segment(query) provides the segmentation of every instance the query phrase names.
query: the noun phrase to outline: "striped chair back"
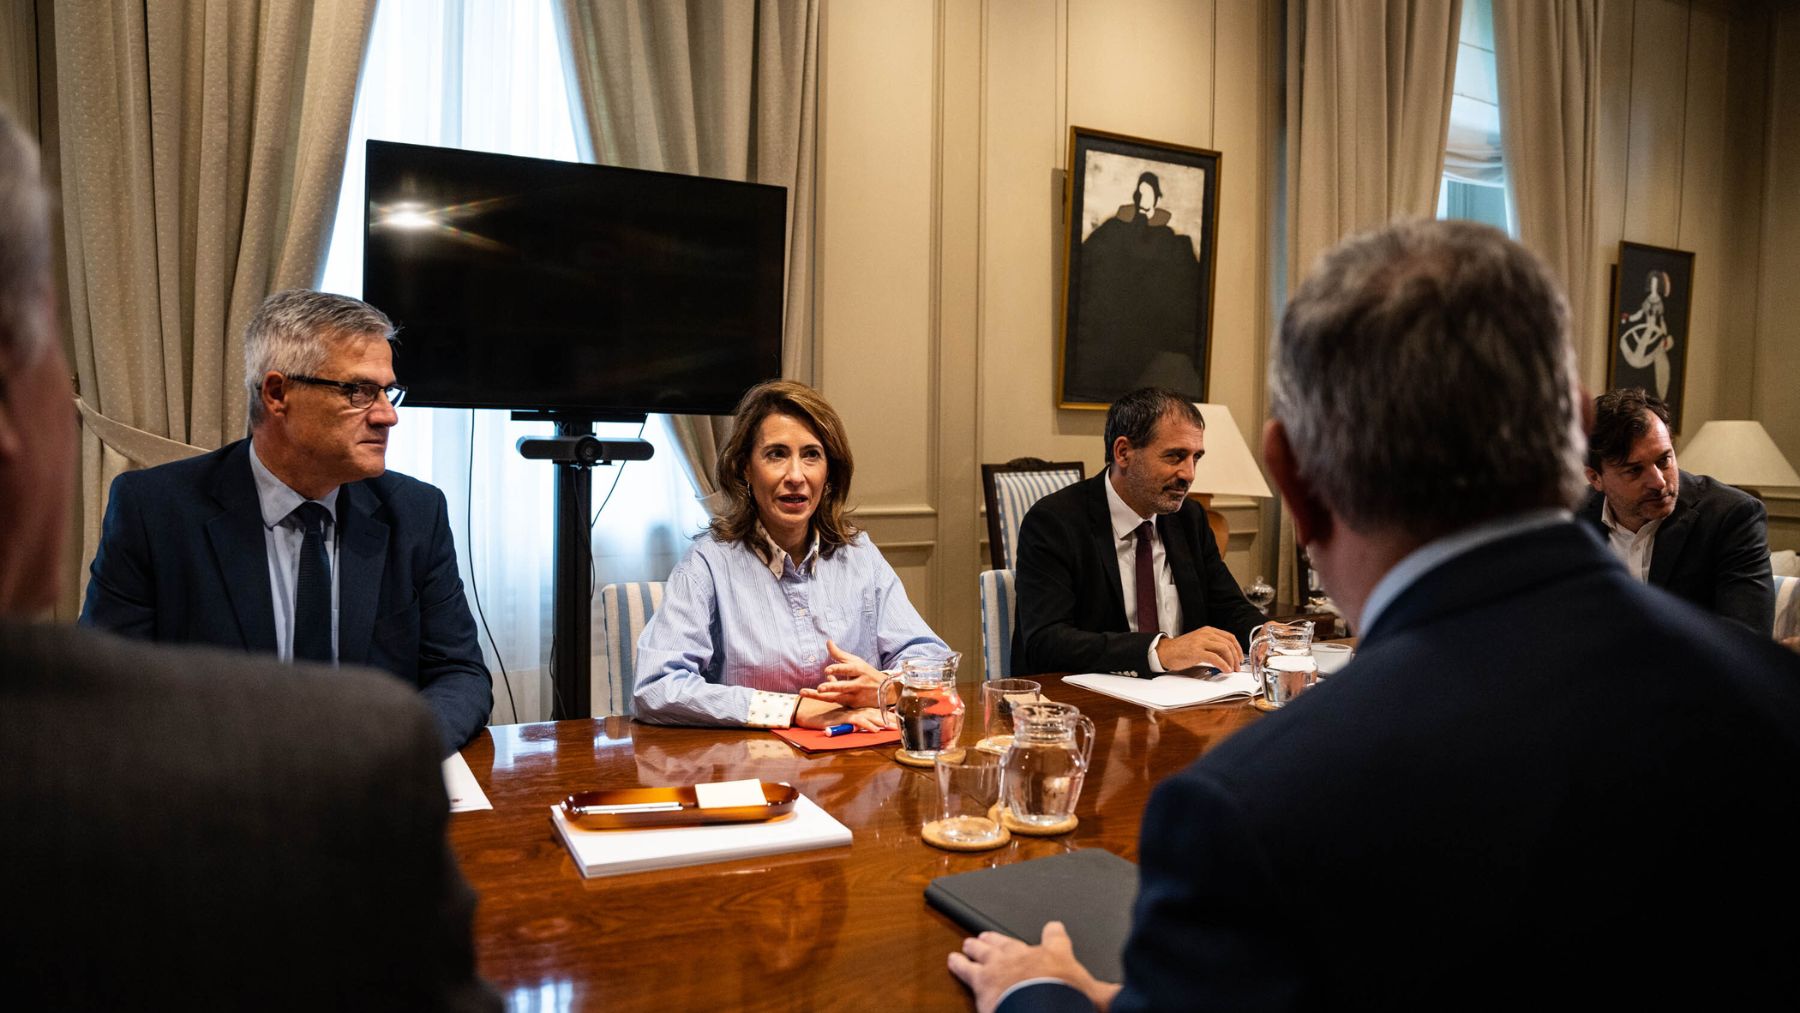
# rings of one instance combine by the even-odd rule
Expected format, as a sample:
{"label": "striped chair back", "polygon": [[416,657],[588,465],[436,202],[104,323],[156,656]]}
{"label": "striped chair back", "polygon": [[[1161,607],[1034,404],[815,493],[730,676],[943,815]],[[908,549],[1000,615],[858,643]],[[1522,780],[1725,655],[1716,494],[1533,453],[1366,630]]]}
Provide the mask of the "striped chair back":
{"label": "striped chair back", "polygon": [[1032,458],[1020,458],[1003,465],[982,465],[982,471],[989,535],[991,565],[996,570],[1012,569],[1016,564],[1015,548],[1022,519],[1033,504],[1046,495],[1082,480],[1085,476],[1085,466],[1079,462],[1052,463]]}
{"label": "striped chair back", "polygon": [[983,571],[979,576],[984,673],[984,679],[1006,678],[1011,675],[1011,658],[1016,596],[1014,586],[1014,571],[1007,569]]}
{"label": "striped chair back", "polygon": [[1777,640],[1800,636],[1800,577],[1775,575],[1773,579],[1775,592],[1775,609],[1772,633]]}
{"label": "striped chair back", "polygon": [[616,715],[631,716],[635,671],[636,643],[644,627],[662,603],[665,584],[660,582],[627,582],[607,584],[601,588],[601,621],[600,638],[603,649],[604,665],[593,676],[592,702],[595,716]]}

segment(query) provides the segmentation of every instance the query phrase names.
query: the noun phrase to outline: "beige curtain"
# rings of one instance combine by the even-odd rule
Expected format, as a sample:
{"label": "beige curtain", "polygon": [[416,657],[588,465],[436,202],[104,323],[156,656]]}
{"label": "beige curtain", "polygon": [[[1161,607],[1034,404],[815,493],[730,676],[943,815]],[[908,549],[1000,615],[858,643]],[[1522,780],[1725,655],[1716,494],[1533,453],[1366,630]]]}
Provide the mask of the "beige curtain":
{"label": "beige curtain", "polygon": [[[1594,314],[1592,270],[1595,235],[1595,155],[1599,105],[1600,33],[1601,15],[1599,0],[1537,0],[1531,3],[1494,3],[1495,53],[1506,167],[1521,241],[1545,260],[1565,288],[1574,333],[1586,333]],[[1593,342],[1576,342],[1584,359],[1593,353]]]}
{"label": "beige curtain", "polygon": [[[601,163],[774,184],[788,188],[788,248],[782,375],[811,382],[814,374],[812,242],[819,0],[561,0],[562,24],[595,160]],[[712,470],[720,445],[729,433],[729,419],[677,416],[673,421],[696,487],[713,513],[718,503]]]}
{"label": "beige curtain", "polygon": [[[1462,0],[1296,0],[1289,4],[1287,31],[1287,277],[1295,288],[1318,256],[1344,237],[1402,216],[1431,216],[1435,211],[1452,99]],[[1292,523],[1283,515],[1279,543],[1282,586],[1300,600]]]}
{"label": "beige curtain", "polygon": [[270,291],[315,284],[329,223],[335,210],[355,90],[375,0],[111,0],[58,6],[55,34],[62,186],[71,331],[84,414],[81,500],[84,560],[94,553],[108,485],[120,471],[192,450],[215,448],[243,435],[247,396],[242,377],[242,331],[250,315]]}

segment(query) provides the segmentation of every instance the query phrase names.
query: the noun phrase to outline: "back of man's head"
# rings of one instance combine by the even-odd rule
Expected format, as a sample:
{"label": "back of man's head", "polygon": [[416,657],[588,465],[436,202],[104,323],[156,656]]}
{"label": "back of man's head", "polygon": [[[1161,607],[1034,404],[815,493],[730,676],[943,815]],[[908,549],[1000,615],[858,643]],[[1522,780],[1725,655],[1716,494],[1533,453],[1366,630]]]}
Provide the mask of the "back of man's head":
{"label": "back of man's head", "polygon": [[1524,509],[1572,506],[1584,488],[1581,468],[1584,444],[1565,303],[1549,273],[1537,258],[1493,228],[1466,222],[1416,220],[1401,222],[1354,237],[1326,253],[1288,305],[1270,370],[1272,413],[1283,425],[1301,473],[1316,496],[1348,525],[1362,531],[1394,530],[1429,538]]}
{"label": "back of man's head", "polygon": [[66,361],[53,334],[48,208],[50,203],[40,178],[36,145],[0,110],[0,616],[33,614],[51,606],[57,594],[68,502],[73,492],[76,444]]}
{"label": "back of man's head", "polygon": [[1587,446],[1587,466],[1599,472],[1603,463],[1619,464],[1627,460],[1635,443],[1652,429],[1651,417],[1660,420],[1666,428],[1671,424],[1671,414],[1665,401],[1639,388],[1616,388],[1598,396],[1594,403],[1594,419]]}
{"label": "back of man's head", "polygon": [[21,131],[4,109],[0,109],[0,364],[13,366],[34,361],[51,336],[47,321],[50,249],[47,196],[40,178],[38,152],[35,144]]}

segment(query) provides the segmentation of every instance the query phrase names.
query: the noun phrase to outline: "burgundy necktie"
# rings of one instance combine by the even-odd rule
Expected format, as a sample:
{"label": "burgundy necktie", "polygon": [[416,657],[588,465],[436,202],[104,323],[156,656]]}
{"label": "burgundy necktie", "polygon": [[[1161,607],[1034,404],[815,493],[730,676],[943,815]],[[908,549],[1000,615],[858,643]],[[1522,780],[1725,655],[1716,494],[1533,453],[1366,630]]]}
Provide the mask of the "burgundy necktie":
{"label": "burgundy necktie", "polygon": [[1145,521],[1136,529],[1135,574],[1137,613],[1137,631],[1141,633],[1155,633],[1160,631],[1157,603],[1158,598],[1152,556],[1151,542],[1155,532],[1151,522]]}

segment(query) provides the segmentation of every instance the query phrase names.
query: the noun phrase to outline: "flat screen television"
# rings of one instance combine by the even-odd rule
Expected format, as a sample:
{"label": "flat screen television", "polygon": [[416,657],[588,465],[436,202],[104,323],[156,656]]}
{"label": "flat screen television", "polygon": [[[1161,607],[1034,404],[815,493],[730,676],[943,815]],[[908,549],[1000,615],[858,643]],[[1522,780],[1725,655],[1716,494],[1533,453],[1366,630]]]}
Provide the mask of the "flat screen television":
{"label": "flat screen television", "polygon": [[642,412],[728,414],[750,385],[779,375],[785,254],[786,189],[780,187],[664,173],[371,140],[367,149],[363,299],[390,315],[399,330],[395,372],[409,389],[408,405],[551,411],[595,417]]}

